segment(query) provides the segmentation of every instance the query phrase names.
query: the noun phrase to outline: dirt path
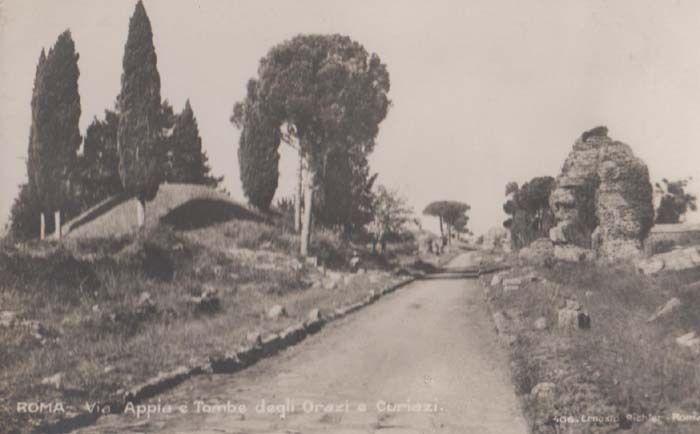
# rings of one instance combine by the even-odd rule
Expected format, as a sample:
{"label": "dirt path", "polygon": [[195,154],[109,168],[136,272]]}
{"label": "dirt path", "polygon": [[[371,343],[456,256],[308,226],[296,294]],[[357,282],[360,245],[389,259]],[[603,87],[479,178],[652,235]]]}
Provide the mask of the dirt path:
{"label": "dirt path", "polygon": [[[161,404],[160,413],[138,417],[133,413],[103,417],[97,425],[80,431],[84,433],[336,433],[456,433],[495,434],[526,433],[527,429],[509,379],[505,352],[498,344],[475,280],[434,280],[417,282],[334,324],[296,346],[233,376],[198,377],[150,402],[154,405]],[[452,262],[453,266],[469,266],[473,258],[466,253]],[[267,405],[290,403],[286,409],[278,408],[261,411],[260,403],[264,400]],[[226,407],[227,401],[234,406],[245,404],[248,412],[242,416],[238,408]],[[331,404],[333,408],[311,408],[310,403],[321,405]],[[173,413],[163,414],[165,405],[174,406]],[[217,408],[198,406],[198,399]],[[188,413],[183,415],[177,406],[186,406]]]}

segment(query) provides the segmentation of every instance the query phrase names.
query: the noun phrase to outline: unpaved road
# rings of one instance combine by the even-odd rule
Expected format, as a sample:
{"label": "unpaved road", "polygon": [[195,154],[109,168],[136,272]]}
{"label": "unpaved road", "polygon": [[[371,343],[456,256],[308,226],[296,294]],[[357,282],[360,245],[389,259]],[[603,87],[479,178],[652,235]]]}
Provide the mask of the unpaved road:
{"label": "unpaved road", "polygon": [[[366,308],[326,327],[300,344],[237,374],[197,377],[148,403],[162,405],[159,413],[138,417],[133,413],[102,417],[96,425],[79,431],[83,433],[301,433],[305,434],[414,433],[503,434],[528,432],[509,378],[505,352],[497,343],[494,330],[486,311],[477,282],[472,280],[432,280],[415,282]],[[457,258],[451,266],[469,266],[472,260],[470,253]],[[280,407],[262,409],[262,401]],[[172,406],[174,413],[164,414],[166,404]],[[242,416],[240,406],[245,403],[246,413]],[[206,407],[198,401],[220,407]]]}

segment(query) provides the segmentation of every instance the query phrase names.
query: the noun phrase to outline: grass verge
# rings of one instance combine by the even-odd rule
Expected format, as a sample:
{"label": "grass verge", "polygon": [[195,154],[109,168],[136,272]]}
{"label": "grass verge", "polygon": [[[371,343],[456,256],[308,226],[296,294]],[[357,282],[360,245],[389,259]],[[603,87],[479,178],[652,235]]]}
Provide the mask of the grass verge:
{"label": "grass verge", "polygon": [[[686,284],[700,279],[700,270],[664,273],[656,277],[642,276],[626,264],[611,265],[587,263],[556,263],[550,267],[518,266],[506,273],[504,277],[521,277],[534,273],[540,279],[521,285],[520,289],[505,291],[502,284],[491,285],[492,275],[482,278],[490,308],[507,320],[514,381],[517,391],[523,398],[524,408],[534,433],[599,433],[623,430],[638,433],[700,433],[700,369],[697,356],[675,343],[675,338],[690,331],[700,331],[700,294],[685,290]],[[557,328],[557,314],[568,300],[578,301],[591,316],[591,329],[566,332]],[[539,383],[553,383],[556,387],[555,399],[551,401],[537,399],[530,393]],[[647,319],[673,296],[681,301],[680,308],[650,323]],[[533,324],[539,318],[545,318],[547,326],[543,331]]]}

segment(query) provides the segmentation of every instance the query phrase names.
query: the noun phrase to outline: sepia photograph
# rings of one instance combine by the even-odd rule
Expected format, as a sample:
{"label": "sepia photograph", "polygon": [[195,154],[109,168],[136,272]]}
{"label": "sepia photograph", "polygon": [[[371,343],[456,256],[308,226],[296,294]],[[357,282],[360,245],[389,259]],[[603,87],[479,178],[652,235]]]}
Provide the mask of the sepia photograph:
{"label": "sepia photograph", "polygon": [[0,434],[700,434],[700,0],[0,0]]}

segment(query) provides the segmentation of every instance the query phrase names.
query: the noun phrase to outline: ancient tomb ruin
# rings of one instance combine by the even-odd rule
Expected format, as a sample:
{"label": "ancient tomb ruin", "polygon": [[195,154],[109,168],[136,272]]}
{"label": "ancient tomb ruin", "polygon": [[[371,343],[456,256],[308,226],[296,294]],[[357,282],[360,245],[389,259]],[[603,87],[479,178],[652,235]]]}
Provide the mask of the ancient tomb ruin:
{"label": "ancient tomb ruin", "polygon": [[608,137],[607,127],[599,127],[584,133],[575,143],[565,162],[549,200],[551,208],[555,216],[556,225],[550,231],[550,239],[555,245],[555,255],[561,259],[578,260],[597,257],[609,260],[634,258],[642,255],[642,244],[653,223],[654,213],[652,199],[652,188],[647,167],[644,162],[635,156],[629,146]]}

